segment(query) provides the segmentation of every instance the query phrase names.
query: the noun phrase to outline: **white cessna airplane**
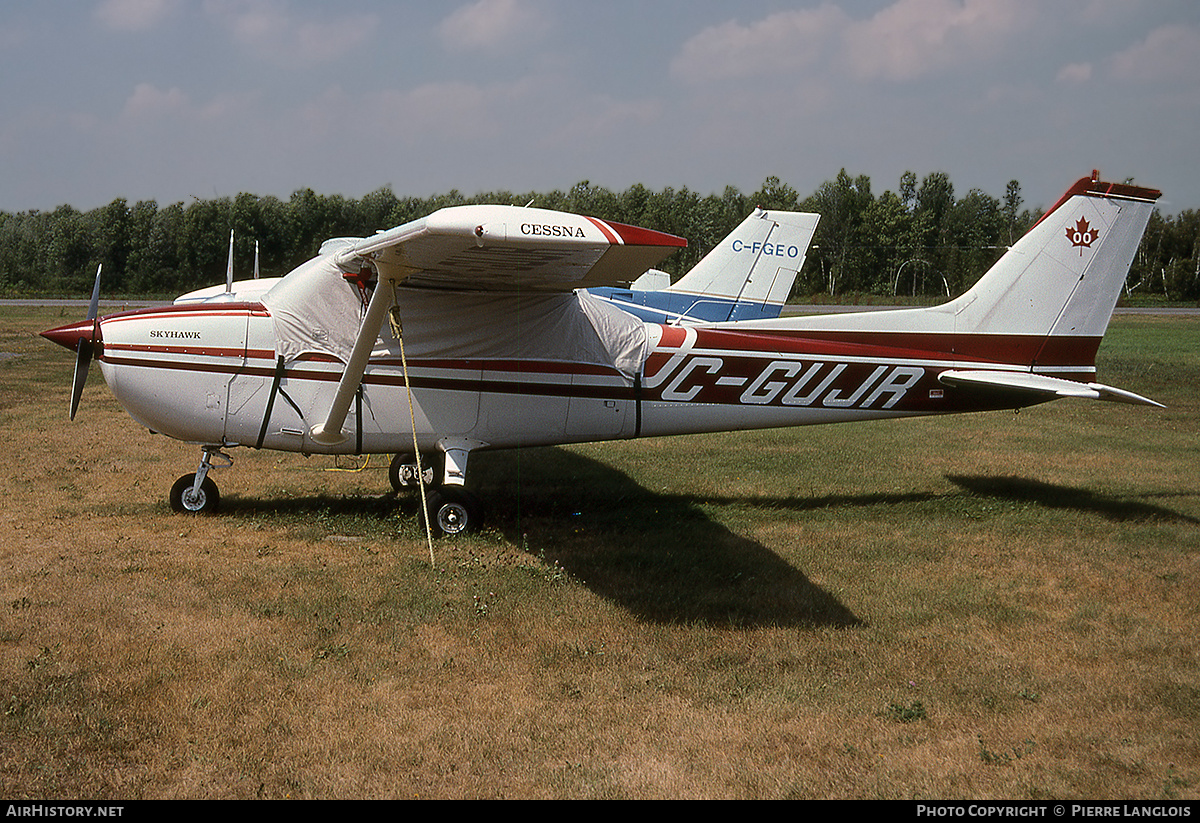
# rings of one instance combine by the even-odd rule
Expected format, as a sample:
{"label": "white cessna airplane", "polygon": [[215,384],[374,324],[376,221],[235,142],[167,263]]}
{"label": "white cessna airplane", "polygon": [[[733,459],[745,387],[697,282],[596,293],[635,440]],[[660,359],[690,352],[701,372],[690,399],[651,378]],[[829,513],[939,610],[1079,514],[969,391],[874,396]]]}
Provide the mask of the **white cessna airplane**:
{"label": "white cessna airplane", "polygon": [[[624,288],[605,286],[588,289],[588,294],[608,301],[642,320],[672,324],[778,317],[798,275],[820,218],[818,214],[757,209],[672,286],[669,274],[652,268]],[[242,281],[233,280],[233,235],[231,231],[225,286],[212,286],[189,292],[175,299],[174,304],[213,303],[258,300],[282,278],[259,279],[257,252],[255,262],[255,279]],[[397,454],[390,467],[391,486],[397,491],[411,485],[413,454]],[[421,474],[431,483],[434,475],[432,463],[427,461]],[[77,396],[72,402],[72,420],[78,403]]]}
{"label": "white cessna airplane", "polygon": [[1096,173],[1080,181],[968,291],[943,306],[890,311],[678,325],[643,322],[584,291],[627,282],[686,242],[671,235],[575,215],[503,205],[447,208],[368,239],[337,239],[254,300],[187,304],[125,312],[87,320],[43,333],[78,354],[71,409],[76,408],[89,361],[96,358],[113,393],[136,421],[157,432],[202,446],[200,467],[177,481],[169,496],[176,511],[209,512],[219,500],[209,469],[232,461],[222,450],[237,446],[326,454],[396,453],[395,469],[406,483],[425,476],[422,465],[434,465],[427,502],[429,522],[440,533],[459,533],[477,527],[481,503],[467,488],[469,455],[476,450],[1014,408],[1070,396],[1159,406],[1133,393],[1095,382],[1095,356],[1159,191],[1099,181]]}

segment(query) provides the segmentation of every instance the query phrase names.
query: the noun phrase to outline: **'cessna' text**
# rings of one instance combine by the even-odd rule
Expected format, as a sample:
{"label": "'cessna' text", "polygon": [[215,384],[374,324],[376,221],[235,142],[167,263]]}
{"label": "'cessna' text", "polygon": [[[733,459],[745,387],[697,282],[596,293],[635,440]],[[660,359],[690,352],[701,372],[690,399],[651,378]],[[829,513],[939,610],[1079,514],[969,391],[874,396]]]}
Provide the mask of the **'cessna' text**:
{"label": "'cessna' text", "polygon": [[539,236],[576,237],[583,238],[585,234],[582,228],[563,225],[537,224],[525,223],[521,225],[521,231],[522,235]]}

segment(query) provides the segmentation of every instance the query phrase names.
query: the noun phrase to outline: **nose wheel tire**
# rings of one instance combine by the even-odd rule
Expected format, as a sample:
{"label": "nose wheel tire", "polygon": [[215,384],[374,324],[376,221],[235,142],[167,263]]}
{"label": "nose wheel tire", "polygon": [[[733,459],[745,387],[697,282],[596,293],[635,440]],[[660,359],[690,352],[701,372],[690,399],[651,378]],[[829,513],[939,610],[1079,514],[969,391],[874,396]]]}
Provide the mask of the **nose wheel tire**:
{"label": "nose wheel tire", "polygon": [[444,487],[431,491],[427,496],[427,515],[432,531],[439,536],[455,536],[479,530],[482,515],[481,503],[477,497],[464,489],[453,487]]}
{"label": "nose wheel tire", "polygon": [[179,478],[172,487],[170,494],[170,505],[172,510],[179,513],[202,514],[210,514],[215,511],[219,503],[219,494],[216,484],[209,478],[205,478],[198,492],[193,493],[196,474],[188,474]]}

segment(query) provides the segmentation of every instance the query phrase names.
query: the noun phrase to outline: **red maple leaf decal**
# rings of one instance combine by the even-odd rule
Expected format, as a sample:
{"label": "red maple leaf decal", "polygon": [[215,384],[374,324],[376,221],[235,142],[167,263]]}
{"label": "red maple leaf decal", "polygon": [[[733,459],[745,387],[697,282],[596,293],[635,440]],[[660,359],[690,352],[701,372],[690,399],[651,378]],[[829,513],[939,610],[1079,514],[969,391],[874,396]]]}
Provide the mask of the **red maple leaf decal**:
{"label": "red maple leaf decal", "polygon": [[1099,233],[1098,229],[1092,227],[1084,217],[1080,217],[1074,227],[1068,227],[1066,230],[1066,238],[1071,241],[1073,247],[1079,247],[1081,256],[1083,248],[1090,248],[1091,244],[1098,238]]}

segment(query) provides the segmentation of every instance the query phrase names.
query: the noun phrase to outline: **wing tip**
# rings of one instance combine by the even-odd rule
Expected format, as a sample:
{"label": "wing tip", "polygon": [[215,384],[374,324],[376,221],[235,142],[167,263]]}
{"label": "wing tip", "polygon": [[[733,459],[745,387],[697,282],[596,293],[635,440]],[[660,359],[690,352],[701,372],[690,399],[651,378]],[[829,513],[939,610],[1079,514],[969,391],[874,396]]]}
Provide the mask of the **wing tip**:
{"label": "wing tip", "polygon": [[689,242],[684,238],[655,230],[597,218],[587,218],[603,231],[608,228],[622,245],[633,245],[675,248],[686,248]]}

